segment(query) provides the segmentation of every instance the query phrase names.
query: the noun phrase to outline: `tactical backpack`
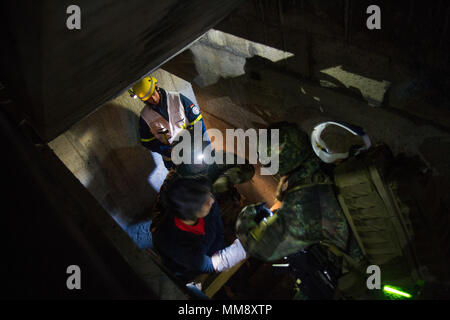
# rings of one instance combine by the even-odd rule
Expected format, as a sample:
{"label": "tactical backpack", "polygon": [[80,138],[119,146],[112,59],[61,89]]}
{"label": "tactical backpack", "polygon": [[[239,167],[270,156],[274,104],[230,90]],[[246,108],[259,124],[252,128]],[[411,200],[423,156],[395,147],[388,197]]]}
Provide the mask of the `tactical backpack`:
{"label": "tactical backpack", "polygon": [[[370,149],[366,152],[340,163],[335,166],[333,175],[337,198],[363,256],[363,259],[355,259],[349,254],[328,243],[324,242],[320,243],[326,247],[336,256],[342,257],[343,263],[343,274],[339,279],[336,289],[336,298],[346,297],[364,299],[370,299],[380,296],[380,292],[374,295],[366,286],[366,281],[369,276],[366,272],[368,266],[375,265],[380,268],[382,283],[406,289],[412,292],[417,290],[417,284],[422,282],[423,277],[413,244],[414,234],[410,216],[413,212],[416,217],[421,215],[419,206],[415,205],[409,189],[411,182],[408,177],[409,172],[396,163],[390,151],[387,146],[381,145]],[[309,185],[320,183],[331,183],[321,174],[306,178],[284,188],[280,182],[277,199],[282,200],[286,194],[297,191]]]}
{"label": "tactical backpack", "polygon": [[412,290],[423,278],[414,245],[414,232],[411,220],[412,210],[419,210],[418,206],[413,205],[414,201],[407,189],[409,184],[414,182],[408,180],[408,175],[400,168],[394,164],[394,159],[387,146],[377,146],[362,154],[337,165],[334,171],[334,178],[337,189],[337,197],[357,242],[369,264],[379,266],[381,273],[382,283]]}

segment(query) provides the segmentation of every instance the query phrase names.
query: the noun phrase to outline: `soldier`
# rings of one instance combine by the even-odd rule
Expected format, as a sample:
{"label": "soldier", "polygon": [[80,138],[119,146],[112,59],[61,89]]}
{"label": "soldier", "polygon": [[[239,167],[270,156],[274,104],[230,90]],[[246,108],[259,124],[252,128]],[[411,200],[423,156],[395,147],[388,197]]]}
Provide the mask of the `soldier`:
{"label": "soldier", "polygon": [[[313,152],[308,135],[299,130],[296,125],[287,123],[279,123],[270,125],[269,129],[279,129],[279,150],[268,150],[268,156],[273,152],[279,152],[279,173],[281,177],[277,190],[277,203],[269,210],[262,204],[249,205],[242,210],[236,224],[237,235],[249,256],[265,261],[273,261],[288,257],[290,262],[304,264],[301,268],[293,270],[298,271],[305,277],[308,273],[305,267],[326,265],[323,270],[324,278],[328,277],[330,281],[324,288],[323,292],[318,292],[320,286],[315,284],[309,286],[315,290],[310,290],[311,298],[333,298],[334,291],[327,290],[326,286],[337,286],[337,280],[341,275],[343,259],[350,263],[356,268],[363,258],[362,254],[352,234],[344,214],[336,197],[332,175],[332,167],[324,163]],[[318,260],[327,261],[321,264],[317,262],[317,256],[323,256]],[[299,252],[312,254],[305,256],[298,256]],[[316,274],[317,270],[312,270],[311,274]]]}
{"label": "soldier", "polygon": [[[344,215],[335,196],[333,188],[333,183],[329,175],[323,170],[321,161],[312,151],[308,136],[299,130],[295,125],[286,123],[273,124],[269,129],[279,129],[280,142],[279,146],[279,173],[281,177],[277,192],[277,200],[282,201],[282,205],[275,214],[262,223],[260,228],[256,230],[257,222],[253,221],[261,206],[260,204],[247,206],[241,213],[237,225],[237,232],[249,254],[262,259],[270,261],[277,260],[322,241],[330,243],[341,249],[346,250],[349,237],[349,229]],[[276,150],[267,150],[269,154]]]}

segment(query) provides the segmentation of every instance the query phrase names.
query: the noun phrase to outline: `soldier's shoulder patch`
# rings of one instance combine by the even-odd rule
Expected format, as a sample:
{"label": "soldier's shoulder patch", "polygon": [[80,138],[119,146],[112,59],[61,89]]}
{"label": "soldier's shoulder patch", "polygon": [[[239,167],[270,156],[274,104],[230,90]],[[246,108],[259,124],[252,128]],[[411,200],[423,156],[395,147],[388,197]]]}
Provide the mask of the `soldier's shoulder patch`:
{"label": "soldier's shoulder patch", "polygon": [[192,111],[194,115],[198,115],[200,114],[200,110],[198,106],[194,106],[193,108],[192,106]]}

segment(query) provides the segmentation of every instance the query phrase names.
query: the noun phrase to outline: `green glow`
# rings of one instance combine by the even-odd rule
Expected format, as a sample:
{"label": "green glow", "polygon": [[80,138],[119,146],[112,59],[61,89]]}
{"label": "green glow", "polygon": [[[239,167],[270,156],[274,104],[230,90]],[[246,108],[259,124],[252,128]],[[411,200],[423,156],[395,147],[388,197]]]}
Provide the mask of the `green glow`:
{"label": "green glow", "polygon": [[400,291],[392,287],[388,286],[384,286],[383,289],[386,292],[393,294],[402,296],[407,298],[411,298],[412,297],[411,294],[409,294],[405,292]]}

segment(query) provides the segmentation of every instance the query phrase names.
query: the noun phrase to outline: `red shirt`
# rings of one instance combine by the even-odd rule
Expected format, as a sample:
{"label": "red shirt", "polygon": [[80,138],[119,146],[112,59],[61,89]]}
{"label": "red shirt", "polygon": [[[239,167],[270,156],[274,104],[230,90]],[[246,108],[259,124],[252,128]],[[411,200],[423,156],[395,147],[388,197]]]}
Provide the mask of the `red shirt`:
{"label": "red shirt", "polygon": [[174,220],[176,227],[181,230],[192,233],[198,235],[204,235],[205,233],[205,223],[203,218],[198,219],[197,223],[194,225],[189,225],[185,224],[182,220],[176,217],[175,216]]}

